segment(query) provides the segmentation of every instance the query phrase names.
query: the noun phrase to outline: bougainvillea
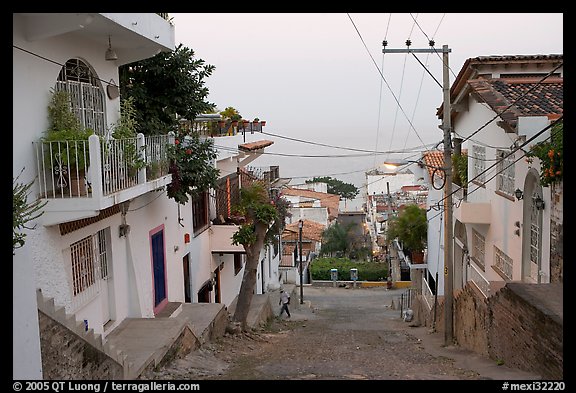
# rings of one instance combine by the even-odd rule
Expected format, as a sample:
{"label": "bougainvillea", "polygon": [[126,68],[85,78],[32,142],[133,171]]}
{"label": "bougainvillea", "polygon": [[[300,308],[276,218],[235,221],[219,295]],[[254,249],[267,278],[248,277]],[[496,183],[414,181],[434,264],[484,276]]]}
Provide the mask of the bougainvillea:
{"label": "bougainvillea", "polygon": [[169,173],[172,174],[172,181],[167,187],[167,191],[168,197],[172,198],[177,202],[181,204],[187,203],[190,197],[195,197],[208,190],[215,187],[219,174],[219,170],[214,166],[213,161],[217,156],[216,150],[213,145],[213,140],[209,138],[201,139],[197,133],[181,130],[176,133],[174,143],[168,145]]}
{"label": "bougainvillea", "polygon": [[563,177],[563,122],[561,121],[553,126],[551,130],[551,137],[550,139],[532,146],[526,157],[531,161],[532,156],[540,159],[540,182],[542,186],[548,186],[561,181]]}

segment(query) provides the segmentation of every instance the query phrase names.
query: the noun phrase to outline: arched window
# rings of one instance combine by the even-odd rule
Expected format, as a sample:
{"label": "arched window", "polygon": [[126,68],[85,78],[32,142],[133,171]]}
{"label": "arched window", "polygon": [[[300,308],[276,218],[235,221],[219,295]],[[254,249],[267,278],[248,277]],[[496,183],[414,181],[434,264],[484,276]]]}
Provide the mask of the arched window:
{"label": "arched window", "polygon": [[79,59],[69,59],[59,73],[56,85],[56,90],[65,90],[70,94],[72,109],[80,121],[84,128],[92,129],[97,135],[105,135],[106,132],[104,106],[104,97],[103,90],[99,81],[88,65]]}

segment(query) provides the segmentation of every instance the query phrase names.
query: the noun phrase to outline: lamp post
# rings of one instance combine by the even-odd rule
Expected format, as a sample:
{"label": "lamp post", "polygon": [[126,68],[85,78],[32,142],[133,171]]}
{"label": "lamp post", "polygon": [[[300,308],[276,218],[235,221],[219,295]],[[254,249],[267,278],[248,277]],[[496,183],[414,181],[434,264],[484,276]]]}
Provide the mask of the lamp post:
{"label": "lamp post", "polygon": [[300,304],[303,304],[303,274],[302,247],[302,236],[303,222],[300,218],[298,227],[299,229],[299,265],[300,287]]}

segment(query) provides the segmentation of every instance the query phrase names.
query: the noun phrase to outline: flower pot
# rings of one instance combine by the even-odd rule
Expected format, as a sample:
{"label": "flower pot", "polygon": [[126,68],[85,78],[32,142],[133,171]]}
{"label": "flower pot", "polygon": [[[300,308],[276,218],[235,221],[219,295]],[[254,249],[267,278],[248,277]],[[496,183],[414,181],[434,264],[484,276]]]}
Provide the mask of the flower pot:
{"label": "flower pot", "polygon": [[88,194],[85,181],[84,170],[78,172],[78,175],[73,167],[70,176],[70,184],[68,188],[70,195],[78,197],[79,196],[87,196]]}
{"label": "flower pot", "polygon": [[422,251],[412,251],[411,254],[411,262],[414,263],[423,263],[424,261],[424,252]]}

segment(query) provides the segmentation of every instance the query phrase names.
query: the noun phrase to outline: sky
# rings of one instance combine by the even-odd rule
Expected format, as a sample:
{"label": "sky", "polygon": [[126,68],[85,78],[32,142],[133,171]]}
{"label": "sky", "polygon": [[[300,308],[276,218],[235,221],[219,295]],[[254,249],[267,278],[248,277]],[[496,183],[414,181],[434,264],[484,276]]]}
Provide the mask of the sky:
{"label": "sky", "polygon": [[[196,57],[216,67],[205,83],[210,92],[208,98],[220,111],[230,106],[236,108],[245,119],[259,118],[267,121],[263,135],[250,136],[251,140],[267,139],[275,142],[254,162],[254,166],[280,165],[280,177],[291,177],[294,185],[314,176],[332,176],[361,188],[365,183],[365,171],[378,166],[386,159],[408,157],[440,142],[444,138],[436,112],[442,101],[443,66],[440,53],[418,54],[382,53],[384,39],[388,49],[406,49],[406,40],[411,39],[411,49],[430,49],[429,39],[434,40],[434,48],[441,50],[444,44],[449,48],[449,73],[451,84],[466,60],[476,56],[555,54],[563,54],[563,13],[262,13],[174,13],[175,40],[194,51]],[[389,151],[411,151],[408,156]]]}

